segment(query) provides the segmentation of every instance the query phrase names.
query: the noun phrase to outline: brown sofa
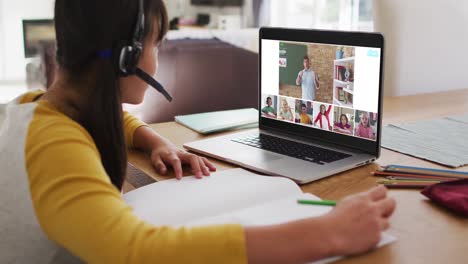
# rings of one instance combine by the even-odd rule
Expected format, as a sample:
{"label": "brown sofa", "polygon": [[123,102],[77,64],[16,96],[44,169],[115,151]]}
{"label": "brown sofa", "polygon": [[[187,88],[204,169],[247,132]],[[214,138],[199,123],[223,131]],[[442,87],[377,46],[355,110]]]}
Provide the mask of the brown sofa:
{"label": "brown sofa", "polygon": [[[148,89],[143,103],[137,106],[126,105],[125,109],[140,118],[145,122],[150,123],[173,121],[175,115],[181,115],[214,111],[253,107],[258,109],[258,54],[242,49],[216,39],[183,39],[179,40],[170,40],[164,43],[160,49],[159,56],[159,67],[156,79],[162,83],[174,98],[172,103],[167,102],[165,98],[152,88]],[[46,65],[47,87],[51,84],[56,69],[55,60],[55,48],[51,48],[51,43],[47,43],[44,48],[42,61]]]}
{"label": "brown sofa", "polygon": [[156,77],[168,90],[174,98],[172,103],[167,102],[164,97],[153,89],[147,91],[144,102],[137,106],[126,106],[127,109],[147,123],[173,121],[175,115],[182,115],[195,113],[251,107],[258,108],[258,54],[236,47],[216,39],[186,39],[167,41],[161,48],[159,55],[159,68]]}

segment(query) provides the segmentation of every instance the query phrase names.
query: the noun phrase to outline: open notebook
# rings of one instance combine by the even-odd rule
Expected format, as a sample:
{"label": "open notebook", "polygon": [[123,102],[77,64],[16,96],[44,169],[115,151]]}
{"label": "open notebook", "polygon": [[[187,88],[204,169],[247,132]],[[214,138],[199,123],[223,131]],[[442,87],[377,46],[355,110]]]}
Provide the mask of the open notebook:
{"label": "open notebook", "polygon": [[[124,200],[133,207],[136,214],[142,219],[155,225],[188,226],[199,226],[212,224],[237,223],[247,226],[255,226],[284,223],[288,221],[323,215],[333,208],[325,206],[301,205],[297,203],[297,198],[320,199],[314,195],[302,193],[301,189],[291,180],[284,178],[258,175],[240,168],[217,172],[201,180],[194,177],[185,177],[181,181],[169,180],[151,184],[130,192],[124,195]],[[394,237],[384,233],[379,247],[395,241]],[[327,263],[338,258],[331,258],[316,263]]]}

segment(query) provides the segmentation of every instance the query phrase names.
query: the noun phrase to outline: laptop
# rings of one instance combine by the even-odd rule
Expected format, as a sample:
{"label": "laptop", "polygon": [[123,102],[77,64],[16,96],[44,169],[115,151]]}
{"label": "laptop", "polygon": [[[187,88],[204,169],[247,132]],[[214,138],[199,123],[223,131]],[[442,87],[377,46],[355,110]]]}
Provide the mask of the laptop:
{"label": "laptop", "polygon": [[188,150],[209,156],[269,175],[286,177],[303,184],[376,161],[380,154],[382,106],[382,95],[384,40],[382,34],[374,33],[310,30],[275,28],[261,28],[259,38],[259,128],[187,143],[183,146]]}

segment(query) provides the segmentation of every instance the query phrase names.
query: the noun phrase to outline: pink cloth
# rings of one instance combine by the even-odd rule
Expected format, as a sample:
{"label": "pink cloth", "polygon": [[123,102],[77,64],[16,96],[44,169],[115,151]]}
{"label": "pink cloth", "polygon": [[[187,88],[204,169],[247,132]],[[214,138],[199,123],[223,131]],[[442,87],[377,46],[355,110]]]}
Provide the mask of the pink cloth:
{"label": "pink cloth", "polygon": [[356,130],[355,136],[361,137],[364,138],[373,139],[374,137],[374,133],[373,128],[369,126],[369,127],[366,128],[359,124],[357,129]]}
{"label": "pink cloth", "polygon": [[430,199],[435,203],[452,211],[463,216],[468,217],[468,179],[464,179],[452,181],[439,183],[426,187],[421,193]]}

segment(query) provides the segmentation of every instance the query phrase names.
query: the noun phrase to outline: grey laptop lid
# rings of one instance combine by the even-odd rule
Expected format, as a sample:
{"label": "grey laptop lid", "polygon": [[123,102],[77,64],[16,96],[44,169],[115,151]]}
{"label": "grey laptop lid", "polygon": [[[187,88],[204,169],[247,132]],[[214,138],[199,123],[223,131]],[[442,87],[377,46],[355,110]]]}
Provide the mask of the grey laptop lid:
{"label": "grey laptop lid", "polygon": [[260,33],[259,53],[260,57],[259,69],[260,75],[259,115],[260,129],[270,130],[349,147],[378,157],[380,152],[383,64],[384,44],[383,35],[375,33],[288,29],[280,28],[261,28]]}

